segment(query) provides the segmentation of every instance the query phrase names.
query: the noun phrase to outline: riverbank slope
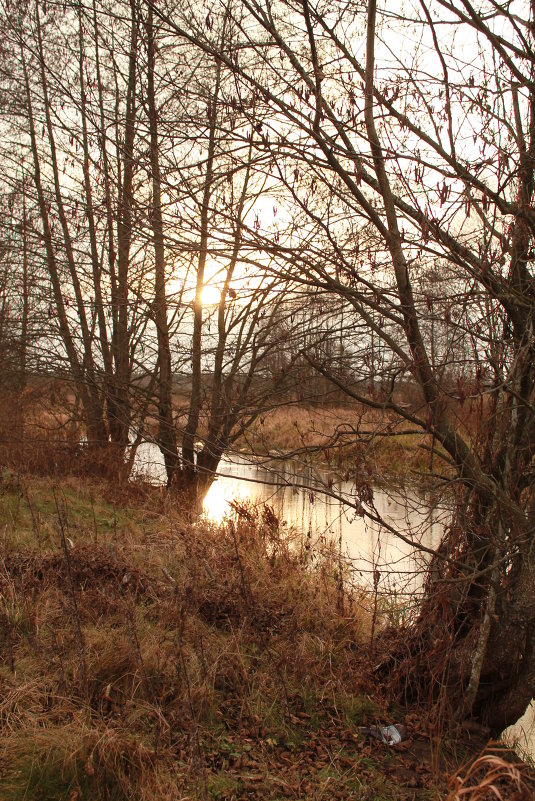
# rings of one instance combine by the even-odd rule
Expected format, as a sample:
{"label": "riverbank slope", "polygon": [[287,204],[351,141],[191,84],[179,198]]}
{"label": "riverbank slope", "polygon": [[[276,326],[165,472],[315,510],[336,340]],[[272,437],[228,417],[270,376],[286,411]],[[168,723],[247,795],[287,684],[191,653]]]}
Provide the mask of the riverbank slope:
{"label": "riverbank slope", "polygon": [[450,470],[443,449],[427,434],[383,411],[365,408],[360,404],[343,404],[345,405],[313,407],[298,404],[270,411],[258,417],[237,443],[248,454],[299,459],[322,467],[342,477],[352,478],[355,474],[368,474],[375,481],[393,481],[397,484],[426,481],[431,474],[448,475]]}
{"label": "riverbank slope", "polygon": [[[311,554],[305,543],[284,538],[267,507],[243,509],[238,518],[219,527],[193,519],[185,502],[143,485],[121,487],[70,480],[54,482],[4,474],[0,502],[1,549],[0,568],[0,797],[9,801],[95,801],[99,799],[224,799],[341,798],[392,800],[446,798],[454,775],[484,744],[480,734],[439,737],[423,709],[404,709],[374,681],[378,642],[371,639],[373,600],[366,593],[348,592],[339,558],[328,551]],[[405,741],[392,748],[368,737],[364,728],[400,721],[408,728]],[[476,785],[489,765],[472,777]]]}

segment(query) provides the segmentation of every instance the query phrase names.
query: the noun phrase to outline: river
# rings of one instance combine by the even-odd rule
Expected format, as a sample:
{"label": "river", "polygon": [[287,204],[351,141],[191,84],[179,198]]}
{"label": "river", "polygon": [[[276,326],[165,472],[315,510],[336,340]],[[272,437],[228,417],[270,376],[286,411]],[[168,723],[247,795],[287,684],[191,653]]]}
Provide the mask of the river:
{"label": "river", "polygon": [[[376,521],[360,516],[343,504],[343,500],[355,500],[355,484],[337,480],[328,488],[328,477],[321,472],[292,463],[262,464],[237,454],[221,460],[219,471],[204,500],[203,513],[206,519],[218,524],[232,511],[231,503],[236,501],[253,505],[269,504],[282,526],[307,538],[312,551],[328,542],[334,542],[349,567],[348,577],[356,585],[372,588],[376,579],[378,592],[384,597],[407,609],[418,600],[428,555],[417,546],[434,549],[439,543],[449,511],[427,492],[414,488],[403,493],[383,485],[373,487],[373,507]],[[154,444],[145,442],[140,445],[136,457],[135,472],[155,483],[166,483],[166,475],[162,455]],[[535,708],[533,702],[522,718],[505,732],[505,740],[516,743],[520,752],[535,758]],[[331,494],[320,491],[323,485]],[[396,536],[390,528],[402,536]]]}
{"label": "river", "polygon": [[[209,521],[220,522],[231,512],[231,503],[236,501],[257,506],[268,504],[283,527],[308,537],[311,550],[329,541],[335,543],[349,566],[356,584],[371,588],[378,577],[379,591],[386,595],[412,599],[421,587],[422,572],[426,559],[418,545],[433,548],[439,544],[447,511],[433,502],[431,496],[414,489],[407,493],[379,486],[373,487],[373,505],[376,516],[385,524],[362,517],[342,503],[342,499],[355,501],[355,488],[352,482],[333,481],[329,489],[330,495],[325,493],[328,477],[320,472],[291,463],[264,464],[235,455],[221,461],[219,471],[203,502],[203,514]],[[136,459],[136,471],[150,480],[165,483],[165,469],[159,449],[150,443],[144,443],[139,447]],[[403,535],[414,544],[403,540],[390,531],[389,527]]]}

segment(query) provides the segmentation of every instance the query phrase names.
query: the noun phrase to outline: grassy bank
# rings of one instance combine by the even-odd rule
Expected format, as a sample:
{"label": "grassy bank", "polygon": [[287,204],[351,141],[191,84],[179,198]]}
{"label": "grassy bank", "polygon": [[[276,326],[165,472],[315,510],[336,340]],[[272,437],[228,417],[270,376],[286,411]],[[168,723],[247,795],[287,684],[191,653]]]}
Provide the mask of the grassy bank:
{"label": "grassy bank", "polygon": [[[336,405],[313,406],[291,402],[286,406],[272,409],[256,417],[247,429],[243,430],[233,446],[251,455],[292,458],[321,467],[347,480],[371,478],[374,483],[393,480],[397,483],[425,480],[431,474],[447,475],[449,468],[441,448],[429,435],[394,417],[391,413],[352,402]],[[93,469],[93,474],[113,475],[115,470],[106,468],[110,455],[107,449],[101,464],[86,463],[84,450],[79,447],[85,433],[69,386],[58,382],[40,383],[27,390],[21,398],[3,395],[0,411],[0,463],[28,473],[46,475],[85,475]],[[174,399],[175,417],[179,442],[187,419],[189,399],[177,394]],[[452,408],[452,415],[463,434],[475,429],[470,412],[467,408]],[[208,432],[206,409],[201,409],[198,437],[202,439]],[[157,422],[150,412],[144,426],[156,436]]]}
{"label": "grassy bank", "polygon": [[386,413],[365,408],[357,404],[347,405],[311,408],[299,405],[273,410],[258,418],[249,430],[242,436],[241,444],[244,450],[261,455],[288,456],[307,459],[349,479],[357,473],[372,476],[374,481],[395,479],[398,483],[424,479],[432,473],[446,475],[449,467],[441,457],[443,451],[429,435],[412,429],[405,423],[397,421]]}
{"label": "grassy bank", "polygon": [[[422,710],[406,710],[393,703],[374,680],[370,636],[370,598],[346,589],[335,554],[311,554],[303,543],[280,537],[270,510],[244,510],[238,519],[220,528],[189,520],[187,505],[136,485],[123,489],[71,481],[60,483],[4,477],[0,502],[1,549],[0,570],[0,798],[10,801],[62,801],[200,799],[445,799],[448,779],[475,743],[437,740]],[[358,727],[397,720],[408,725],[408,738],[394,749],[367,739]]]}

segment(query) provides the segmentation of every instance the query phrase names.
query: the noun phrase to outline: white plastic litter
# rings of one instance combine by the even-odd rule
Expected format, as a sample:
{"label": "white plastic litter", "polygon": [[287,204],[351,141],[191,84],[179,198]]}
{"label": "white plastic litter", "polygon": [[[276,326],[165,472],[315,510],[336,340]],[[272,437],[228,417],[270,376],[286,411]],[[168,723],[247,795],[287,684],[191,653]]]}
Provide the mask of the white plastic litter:
{"label": "white plastic litter", "polygon": [[400,723],[396,725],[380,726],[371,725],[371,726],[361,728],[362,733],[366,734],[376,739],[389,746],[395,745],[401,742],[406,736],[406,727]]}

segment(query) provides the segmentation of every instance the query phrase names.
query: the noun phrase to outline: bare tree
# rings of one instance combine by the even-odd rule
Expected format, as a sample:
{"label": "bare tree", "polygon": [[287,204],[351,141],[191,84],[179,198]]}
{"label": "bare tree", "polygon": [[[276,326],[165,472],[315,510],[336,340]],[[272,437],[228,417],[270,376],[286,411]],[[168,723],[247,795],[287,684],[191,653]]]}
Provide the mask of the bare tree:
{"label": "bare tree", "polygon": [[[139,428],[148,406],[143,377],[136,373],[137,354],[147,323],[145,302],[140,289],[146,279],[142,252],[130,253],[135,231],[134,206],[136,112],[139,101],[136,85],[139,18],[134,3],[129,5],[129,15],[114,18],[105,7],[98,14],[96,4],[88,8],[77,2],[60,17],[57,9],[41,11],[38,4],[6,16],[14,61],[21,69],[10,76],[13,89],[24,92],[17,114],[10,116],[10,127],[21,143],[21,152],[29,147],[51,291],[49,324],[58,323],[48,342],[62,345],[76,394],[83,407],[88,447],[94,451],[93,463],[111,474],[126,474],[125,454],[132,422]],[[125,45],[124,59],[101,31],[102,17],[111,21],[112,36],[120,36]],[[61,49],[63,59],[60,66],[56,55]]]}
{"label": "bare tree", "polygon": [[147,100],[150,136],[150,164],[152,176],[152,211],[151,220],[154,242],[154,320],[156,328],[158,347],[158,442],[163,454],[169,483],[173,483],[179,460],[176,432],[173,417],[172,392],[172,371],[166,290],[165,257],[165,242],[164,237],[158,126],[158,113],[155,85],[156,40],[152,7],[148,7],[146,24],[147,46]]}
{"label": "bare tree", "polygon": [[[265,166],[271,158],[254,147],[257,132],[250,113],[243,114],[236,101],[234,80],[218,57],[199,57],[196,49],[164,34],[150,4],[129,1],[120,5],[77,2],[59,9],[34,3],[5,15],[16,71],[8,78],[19,99],[16,113],[6,116],[6,128],[19,138],[21,151],[32,164],[33,198],[40,220],[40,249],[50,285],[48,337],[64,375],[69,377],[83,415],[83,430],[96,467],[116,476],[127,476],[142,438],[154,439],[163,453],[169,484],[195,492],[205,489],[225,452],[268,403],[274,386],[258,379],[265,361],[276,346],[268,321],[283,298],[287,277],[262,271],[252,221],[267,191]],[[233,51],[233,24],[227,13],[217,28],[219,54]],[[185,403],[173,380],[179,372],[189,384]],[[216,302],[205,298],[208,287],[218,291]]]}
{"label": "bare tree", "polygon": [[[513,14],[509,4],[447,0],[407,3],[403,16],[376,10],[376,4],[310,2],[278,3],[244,0],[233,9],[241,37],[240,59],[218,56],[247,93],[263,98],[263,134],[256,143],[273,158],[274,173],[288,192],[287,216],[301,215],[300,239],[287,252],[294,276],[343,298],[388,355],[392,392],[378,404],[432,438],[437,458],[455,471],[455,513],[432,563],[422,613],[411,629],[403,687],[410,693],[432,690],[457,710],[456,717],[477,716],[498,731],[517,719],[533,695],[535,668],[535,604],[532,590],[534,381],[533,360],[533,165],[535,101],[532,3],[519,3]],[[154,8],[172,32],[214,56],[215,42],[193,10],[185,21]],[[324,363],[316,365],[353,398],[372,406],[377,401],[344,381]],[[408,407],[392,391],[401,375],[417,389],[417,400]],[[446,288],[431,296],[426,279],[432,267]],[[467,425],[458,412],[466,402],[479,412]],[[264,248],[273,253],[275,243],[265,236]]]}
{"label": "bare tree", "polygon": [[[151,222],[155,246],[155,276],[157,283],[153,319],[158,333],[159,415],[157,441],[164,456],[169,485],[202,496],[213,479],[222,455],[242,436],[245,428],[273,402],[274,384],[261,379],[265,363],[276,346],[270,321],[285,297],[286,277],[263,271],[253,230],[256,205],[268,196],[262,167],[270,158],[253,147],[256,131],[249,117],[237,108],[233,76],[223,70],[220,58],[201,58],[189,44],[181,45],[156,31],[150,5],[147,14],[147,114],[150,132],[152,188]],[[186,404],[172,410],[171,373],[167,380],[164,363],[181,372],[189,388]],[[219,53],[233,50],[231,22],[227,14],[217,31]],[[156,85],[162,88],[156,109]],[[178,358],[170,359],[173,346],[178,350]],[[168,80],[169,69],[175,70],[173,81]],[[160,48],[154,45],[160,36]]]}

